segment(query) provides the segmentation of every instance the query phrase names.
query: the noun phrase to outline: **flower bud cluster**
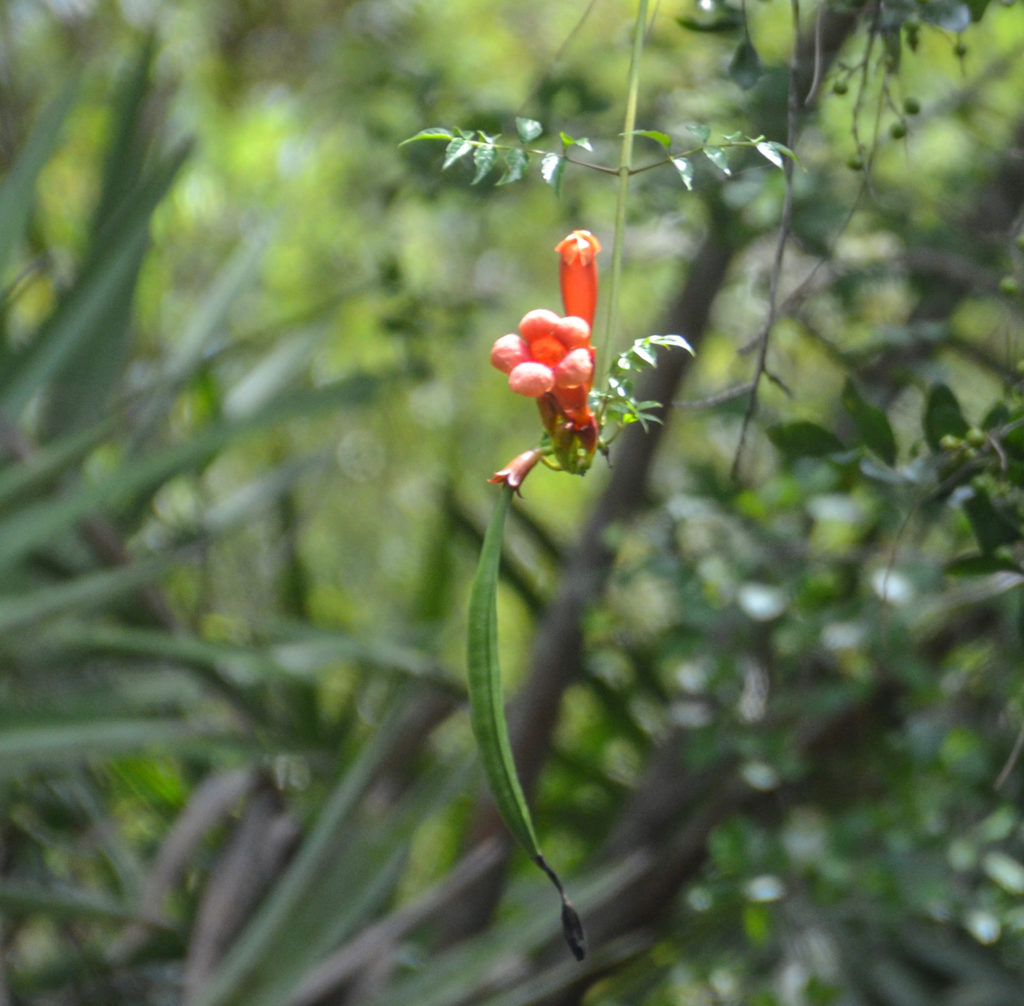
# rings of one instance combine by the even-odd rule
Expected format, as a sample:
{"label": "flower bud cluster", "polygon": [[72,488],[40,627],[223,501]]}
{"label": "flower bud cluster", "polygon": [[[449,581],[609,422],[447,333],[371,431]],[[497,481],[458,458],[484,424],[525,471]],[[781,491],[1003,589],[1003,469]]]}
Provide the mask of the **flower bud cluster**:
{"label": "flower bud cluster", "polygon": [[560,257],[559,279],[566,316],[561,317],[549,309],[532,309],[519,321],[518,332],[499,337],[493,345],[490,358],[493,366],[507,375],[511,391],[536,400],[547,436],[546,446],[522,453],[491,478],[490,482],[503,483],[516,491],[539,459],[553,457],[561,469],[580,474],[588,468],[599,441],[598,419],[590,410],[588,398],[594,382],[595,356],[591,341],[598,284],[596,257],[602,246],[590,231],[575,230],[555,247]]}
{"label": "flower bud cluster", "polygon": [[592,385],[594,372],[594,352],[590,344],[590,326],[583,318],[572,316],[560,317],[548,309],[536,309],[527,313],[519,323],[519,334],[512,333],[500,337],[492,346],[491,361],[495,367],[508,375],[510,390],[533,399],[552,392],[560,406],[565,405],[570,410],[578,407],[579,393],[573,389],[583,389],[584,397]]}

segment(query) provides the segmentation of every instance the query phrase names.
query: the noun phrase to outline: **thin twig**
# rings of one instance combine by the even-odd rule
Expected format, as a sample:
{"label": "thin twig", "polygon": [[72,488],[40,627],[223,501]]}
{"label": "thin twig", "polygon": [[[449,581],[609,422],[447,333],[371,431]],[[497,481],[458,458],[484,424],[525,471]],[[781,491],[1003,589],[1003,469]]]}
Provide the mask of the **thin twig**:
{"label": "thin twig", "polygon": [[[794,200],[793,185],[793,161],[786,157],[783,167],[785,182],[785,195],[769,284],[769,299],[767,316],[758,335],[758,356],[749,399],[742,422],[739,440],[731,471],[732,478],[737,479],[749,428],[757,408],[760,383],[767,370],[767,355],[770,335],[777,319],[778,307],[778,294],[786,245],[791,232]],[[787,101],[787,146],[794,151],[796,143],[798,108],[797,90],[800,77],[800,57],[798,44],[800,20],[799,0],[791,0],[791,9],[794,27],[794,44],[790,63],[789,90]]]}
{"label": "thin twig", "polygon": [[711,408],[745,396],[753,391],[754,386],[753,382],[748,382],[699,399],[673,402],[671,407],[696,410]]}
{"label": "thin twig", "polygon": [[804,106],[810,106],[817,97],[823,76],[824,61],[823,56],[823,34],[824,16],[828,5],[822,4],[818,9],[815,26],[813,76],[811,87],[804,101]]}
{"label": "thin twig", "polygon": [[12,301],[20,294],[21,289],[33,278],[35,274],[41,272],[51,264],[51,257],[48,252],[37,256],[27,263],[0,293],[0,303]]}
{"label": "thin twig", "polygon": [[994,784],[994,788],[998,790],[1003,786],[1017,762],[1024,746],[1024,722],[1022,722],[1012,749]]}
{"label": "thin twig", "polygon": [[563,40],[555,53],[551,58],[544,72],[522,102],[514,115],[520,116],[537,95],[554,66],[559,62],[567,49],[582,28],[596,4],[598,0],[590,0],[583,12]]}

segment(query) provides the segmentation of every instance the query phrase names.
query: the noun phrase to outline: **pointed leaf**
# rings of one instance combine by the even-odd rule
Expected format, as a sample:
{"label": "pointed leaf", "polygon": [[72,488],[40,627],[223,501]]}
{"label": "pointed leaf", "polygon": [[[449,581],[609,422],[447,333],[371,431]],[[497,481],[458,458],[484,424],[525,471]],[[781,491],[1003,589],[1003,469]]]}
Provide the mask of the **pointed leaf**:
{"label": "pointed leaf", "polygon": [[214,738],[202,735],[182,720],[149,718],[145,719],[92,719],[84,722],[55,719],[51,722],[34,723],[0,728],[0,777],[8,778],[45,768],[52,770],[69,770],[72,764],[92,759],[117,756],[132,751],[155,747],[166,747],[178,750],[208,746],[214,742]]}
{"label": "pointed leaf", "polygon": [[175,556],[169,552],[156,557],[82,576],[33,590],[21,591],[15,594],[0,595],[0,633],[11,633],[67,613],[81,613],[99,608],[113,601],[118,600],[157,580],[175,562]]}
{"label": "pointed leaf", "polygon": [[794,163],[799,164],[799,159],[793,150],[781,142],[775,141],[764,141],[759,139],[756,143],[756,149],[765,157],[781,168],[784,166],[782,159],[776,160],[777,157],[791,159]]}
{"label": "pointed leaf", "polygon": [[482,181],[491,170],[498,158],[498,151],[495,146],[488,144],[475,148],[474,153],[474,161],[475,173],[471,183],[475,185]]}
{"label": "pointed leaf", "polygon": [[761,76],[763,69],[760,58],[749,37],[745,37],[735,51],[728,67],[728,77],[745,90],[749,89],[756,85]]}
{"label": "pointed leaf", "polygon": [[688,159],[681,157],[673,157],[671,160],[685,186],[689,191],[693,191],[694,175],[694,171],[692,163]]}
{"label": "pointed leaf", "polygon": [[77,94],[77,77],[66,82],[60,93],[42,113],[10,170],[0,183],[0,282],[2,282],[13,255],[24,236],[35,203],[34,192],[39,173],[55,152],[65,120]]}
{"label": "pointed leaf", "polygon": [[769,142],[760,142],[755,145],[758,152],[764,157],[781,170],[784,166],[784,161],[782,155],[775,145]]}
{"label": "pointed leaf", "polygon": [[715,167],[727,175],[731,175],[731,170],[729,167],[726,153],[722,148],[715,146],[707,146],[703,148],[703,152]]}
{"label": "pointed leaf", "polygon": [[[122,226],[133,217],[140,190],[146,190],[145,172],[153,131],[145,121],[144,111],[150,92],[150,70],[156,42],[151,34],[120,83],[112,108],[113,137],[106,150],[100,196],[93,215],[86,273],[123,241]],[[58,372],[46,398],[46,410],[41,424],[48,435],[77,427],[100,418],[112,389],[116,387],[127,355],[134,288],[143,254],[137,254],[135,270],[126,270],[119,288],[113,291],[90,339],[78,344]]]}
{"label": "pointed leaf", "polygon": [[564,132],[560,132],[560,138],[564,147],[577,146],[588,151],[592,151],[593,147],[588,138],[583,138],[577,139],[570,136]]}
{"label": "pointed leaf", "polygon": [[0,362],[0,402],[10,418],[19,416],[30,400],[60,369],[75,350],[103,334],[112,303],[127,297],[146,245],[151,214],[165,194],[188,152],[188,146],[183,146],[159,166],[133,197],[131,207],[119,213],[117,235],[107,232],[107,238],[116,240],[110,253],[91,264],[41,330],[22,352],[6,352]]}
{"label": "pointed leaf", "polygon": [[[997,573],[1008,573],[1020,575],[1020,566],[1008,558],[993,553],[962,556],[946,564],[943,571],[949,576],[977,577],[988,576]],[[1018,580],[1017,586],[1022,581]]]}
{"label": "pointed leaf", "polygon": [[442,167],[443,171],[470,152],[473,148],[471,141],[462,136],[457,136],[451,140],[446,148]]}
{"label": "pointed leaf", "polygon": [[656,355],[645,345],[641,344],[635,346],[633,350],[634,355],[643,363],[650,367],[655,367],[657,363]]}
{"label": "pointed leaf", "polygon": [[648,341],[654,345],[666,347],[683,349],[692,356],[695,356],[695,351],[689,341],[684,337],[678,334],[658,334],[648,337]]}
{"label": "pointed leaf", "polygon": [[151,35],[141,48],[133,63],[121,81],[113,102],[112,119],[115,131],[106,151],[101,192],[93,218],[93,232],[99,232],[110,221],[118,207],[137,185],[144,165],[148,134],[143,122],[143,107],[150,90],[150,72],[156,39]]}
{"label": "pointed leaf", "polygon": [[633,131],[634,135],[645,137],[655,141],[666,149],[670,148],[672,140],[668,134],[655,130],[638,129]]}
{"label": "pointed leaf", "polygon": [[924,433],[929,446],[934,450],[940,450],[940,442],[944,436],[950,435],[962,438],[967,433],[969,426],[962,413],[956,397],[950,388],[944,384],[936,384],[930,391],[926,401],[923,422]]}
{"label": "pointed leaf", "polygon": [[710,128],[704,125],[696,123],[686,124],[685,127],[695,138],[699,145],[705,144],[709,138],[711,134]]}
{"label": "pointed leaf", "polygon": [[399,146],[422,140],[450,140],[455,135],[452,130],[444,127],[429,127],[419,131],[414,135],[402,141]]}
{"label": "pointed leaf", "polygon": [[[27,916],[74,920],[93,919],[116,923],[125,923],[138,919],[138,912],[133,906],[98,897],[93,890],[69,889],[65,887],[55,890],[16,881],[2,880],[0,884],[0,911],[5,917],[14,919]],[[154,920],[147,920],[147,924],[159,924]]]}
{"label": "pointed leaf", "polygon": [[777,426],[768,430],[768,436],[780,451],[791,456],[825,457],[844,450],[844,446],[834,434],[820,426],[806,421],[799,421],[788,424]]}
{"label": "pointed leaf", "polygon": [[896,446],[894,434],[888,419],[882,410],[865,399],[851,379],[847,378],[841,394],[842,404],[852,419],[857,432],[859,442],[882,458],[889,466],[894,465],[896,460]]}
{"label": "pointed leaf", "polygon": [[503,173],[496,184],[504,185],[521,180],[529,163],[529,155],[521,149],[515,148],[508,151],[505,157],[505,164]]}
{"label": "pointed leaf", "polygon": [[544,156],[541,165],[541,174],[544,181],[552,187],[556,195],[560,195],[562,181],[566,164],[564,157],[550,152]]}
{"label": "pointed leaf", "polygon": [[515,122],[515,126],[518,134],[521,140],[524,144],[530,143],[541,135],[544,130],[542,123],[536,120],[524,117],[516,117]]}
{"label": "pointed leaf", "polygon": [[970,522],[972,531],[983,554],[989,554],[1004,545],[1008,545],[1020,540],[1022,530],[1018,521],[1001,507],[997,507],[984,489],[965,487],[966,491],[959,495],[962,507]]}

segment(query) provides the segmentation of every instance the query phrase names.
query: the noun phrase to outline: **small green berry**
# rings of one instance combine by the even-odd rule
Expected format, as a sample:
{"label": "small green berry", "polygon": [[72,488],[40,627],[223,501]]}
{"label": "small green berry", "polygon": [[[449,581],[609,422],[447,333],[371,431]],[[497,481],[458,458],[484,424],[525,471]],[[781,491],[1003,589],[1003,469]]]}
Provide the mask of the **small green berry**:
{"label": "small green berry", "polygon": [[1015,242],[1018,249],[1024,251],[1024,233],[1021,233],[1016,237]]}
{"label": "small green berry", "polygon": [[846,81],[842,80],[836,80],[832,86],[833,93],[837,95],[845,95],[848,91],[848,85]]}
{"label": "small green berry", "polygon": [[1001,278],[999,282],[999,292],[1007,296],[1017,296],[1020,291],[1019,283],[1013,275],[1008,275]]}
{"label": "small green berry", "polygon": [[952,451],[959,450],[962,446],[963,442],[960,438],[952,434],[946,434],[941,437],[939,444],[940,448],[946,451]]}
{"label": "small green berry", "polygon": [[907,134],[907,126],[902,122],[894,122],[890,128],[890,134],[892,138],[897,140],[905,138]]}
{"label": "small green berry", "polygon": [[967,54],[968,50],[967,44],[960,40],[958,40],[954,47],[953,51],[956,56],[962,58]]}
{"label": "small green berry", "polygon": [[914,97],[909,97],[904,100],[903,106],[905,113],[909,115],[916,115],[920,113],[921,107],[919,100]]}
{"label": "small green berry", "polygon": [[974,447],[980,447],[985,443],[986,437],[983,431],[976,427],[970,427],[965,435],[965,439],[967,443]]}
{"label": "small green berry", "polygon": [[858,155],[853,155],[845,162],[848,168],[853,171],[861,171],[864,167],[864,162],[862,157]]}

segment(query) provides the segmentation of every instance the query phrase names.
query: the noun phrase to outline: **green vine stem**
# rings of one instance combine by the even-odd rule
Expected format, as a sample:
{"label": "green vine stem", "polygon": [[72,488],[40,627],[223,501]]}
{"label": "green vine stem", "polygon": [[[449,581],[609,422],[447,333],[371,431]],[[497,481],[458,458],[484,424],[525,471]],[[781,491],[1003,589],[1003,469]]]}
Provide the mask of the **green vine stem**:
{"label": "green vine stem", "polygon": [[612,361],[611,350],[614,332],[617,326],[620,282],[629,184],[632,167],[633,142],[636,125],[636,112],[639,90],[639,72],[648,16],[648,0],[639,0],[637,15],[635,20],[627,85],[627,95],[618,173],[619,177],[610,279],[608,289],[606,324],[599,358],[606,361],[605,366],[610,368]]}

